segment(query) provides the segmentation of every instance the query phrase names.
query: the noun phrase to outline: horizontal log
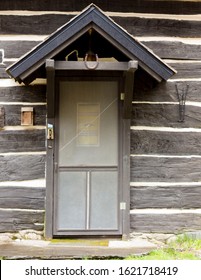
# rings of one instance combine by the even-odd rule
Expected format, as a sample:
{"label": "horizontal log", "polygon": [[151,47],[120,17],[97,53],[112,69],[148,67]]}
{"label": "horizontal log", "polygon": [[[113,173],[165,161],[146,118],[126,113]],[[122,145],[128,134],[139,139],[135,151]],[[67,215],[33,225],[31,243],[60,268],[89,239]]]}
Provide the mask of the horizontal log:
{"label": "horizontal log", "polygon": [[1,42],[1,48],[4,49],[4,54],[5,58],[18,58],[20,57],[29,51],[34,47],[40,43],[40,41],[34,41],[27,40],[29,41],[23,40],[16,40],[18,39],[10,41],[12,40],[4,41],[3,39]]}
{"label": "horizontal log", "polygon": [[[178,102],[178,100],[175,87],[176,83],[178,85],[179,91],[181,91],[186,88],[187,84],[189,84],[189,88],[187,97],[187,101],[194,101],[201,102],[200,88],[201,86],[201,80],[199,81],[197,80],[193,81],[183,80],[185,81],[164,82],[160,83],[155,87],[152,89],[143,87],[142,83],[137,87],[134,86],[134,91],[133,100],[136,101],[143,101],[164,102]],[[135,81],[136,85],[137,81]]]}
{"label": "horizontal log", "polygon": [[2,155],[1,153],[0,158],[0,181],[19,181],[37,179],[44,178],[45,176],[45,155],[41,154],[25,155]]}
{"label": "horizontal log", "polygon": [[172,41],[167,41],[157,40],[157,36],[153,41],[143,41],[143,37],[140,41],[149,48],[157,55],[161,58],[166,59],[181,59],[196,60],[200,60],[201,58],[201,44],[197,44],[185,43],[177,41],[173,41],[175,40],[173,38]]}
{"label": "horizontal log", "polygon": [[16,86],[12,87],[0,87],[0,102],[31,102],[35,103],[42,102],[46,102],[46,85],[40,85],[22,86],[18,86],[16,82]]}
{"label": "horizontal log", "polygon": [[44,226],[44,213],[36,211],[32,211],[6,210],[0,210],[0,232],[17,232],[24,229],[31,229],[40,231],[43,230]]}
{"label": "horizontal log", "polygon": [[187,62],[189,63],[181,62],[170,62],[167,64],[174,68],[177,72],[172,78],[173,79],[184,79],[189,78],[187,79],[196,78],[200,78],[201,76],[201,68],[200,66],[201,62],[196,62],[197,61],[193,62]]}
{"label": "horizontal log", "polygon": [[[147,13],[151,13],[184,14],[197,14],[201,9],[201,3],[198,1],[190,0],[186,1],[174,0],[161,0],[157,1],[153,0],[139,0],[141,1],[125,0],[106,1],[98,0],[93,0],[93,3],[97,5],[102,9],[106,11],[136,12]],[[74,1],[69,1],[63,0],[57,1],[53,0],[45,1],[32,0],[30,3],[18,0],[13,1],[5,1],[1,3],[1,10],[25,10],[48,11],[79,11],[83,9],[92,2],[90,0]]]}
{"label": "horizontal log", "polygon": [[40,151],[45,151],[45,130],[14,130],[16,131],[8,130],[4,130],[6,131],[1,131],[0,136],[0,153],[13,152],[21,152]]}
{"label": "horizontal log", "polygon": [[127,30],[131,34],[134,36],[169,36],[186,37],[193,38],[200,37],[200,33],[201,23],[200,21],[186,20],[176,19],[158,18],[133,17],[119,17],[115,16],[112,17],[115,22]]}
{"label": "horizontal log", "polygon": [[31,104],[27,106],[28,105],[5,105],[3,106],[5,110],[5,126],[14,126],[21,125],[21,108],[24,107],[33,107],[33,124],[36,125],[45,125],[46,123],[46,105],[34,105],[32,106]]}
{"label": "horizontal log", "polygon": [[52,14],[32,15],[28,16],[20,15],[4,15],[0,14],[0,19],[1,23],[0,28],[0,34],[4,35],[5,34],[30,34],[45,35],[53,33],[53,32],[66,23],[73,17],[73,15],[57,14]]}
{"label": "horizontal log", "polygon": [[162,186],[164,187],[158,186],[140,186],[131,188],[130,196],[131,195],[130,202],[131,200],[130,207],[131,210],[135,209],[150,208],[169,208],[186,209],[201,208],[201,200],[197,198],[201,196],[201,186],[183,186],[185,187],[179,186]]}
{"label": "horizontal log", "polygon": [[5,119],[5,111],[3,107],[0,107],[0,128],[3,128],[4,127]]}
{"label": "horizontal log", "polygon": [[[174,59],[201,60],[201,45],[199,44],[184,43],[179,41],[174,41],[174,39],[172,39],[172,41],[161,40],[157,40],[157,36],[156,38],[150,41],[144,41],[143,38],[137,39],[146,46],[148,47],[156,54],[160,57],[164,59]],[[26,40],[18,40],[18,38],[17,37],[15,41],[13,40],[1,41],[1,48],[4,49],[5,57],[6,58],[19,58],[41,42],[42,41]],[[18,48],[15,48],[17,44]]]}
{"label": "horizontal log", "polygon": [[0,65],[0,79],[10,78],[8,77],[10,76],[6,73],[5,69],[6,69],[5,65]]}
{"label": "horizontal log", "polygon": [[131,154],[149,154],[172,155],[201,155],[201,143],[200,139],[201,135],[200,133],[196,133],[188,132],[190,133],[175,132],[153,131],[138,131],[134,130],[136,131],[131,131]]}
{"label": "horizontal log", "polygon": [[178,157],[174,158],[170,157],[153,157],[145,156],[147,157],[140,156],[135,157],[131,157],[131,182],[197,182],[201,180],[200,166],[201,164],[201,158],[188,158]]}
{"label": "horizontal log", "polygon": [[156,232],[160,233],[180,233],[186,231],[193,231],[200,230],[201,228],[201,214],[185,213],[183,214],[132,214],[130,218],[131,218],[131,231],[142,232],[147,232],[152,233]]}
{"label": "horizontal log", "polygon": [[[4,52],[2,47],[0,50],[0,64],[3,63]],[[1,69],[1,64],[0,67]]]}
{"label": "horizontal log", "polygon": [[0,198],[0,202],[1,208],[20,209],[29,209],[40,210],[44,210],[45,206],[45,188],[24,187],[14,187],[10,186],[8,187],[0,187],[0,191],[1,195]]}
{"label": "horizontal log", "polygon": [[[138,104],[134,103],[132,109],[132,114],[131,125],[136,126],[148,126],[175,127],[180,128],[184,127],[195,128],[200,128],[201,120],[201,110],[199,106],[192,106],[186,104],[185,109],[184,122],[179,122],[180,117],[179,114],[179,104],[145,104],[147,103]],[[187,101],[189,97],[187,94]]]}
{"label": "horizontal log", "polygon": [[[174,19],[162,18],[149,18],[133,16],[134,17],[126,17],[112,16],[111,18],[118,24],[127,30],[131,34],[134,36],[167,36],[188,37],[195,38],[200,36],[201,21]],[[25,16],[23,15],[8,15],[0,14],[0,22],[1,20],[0,33],[3,34],[33,34],[42,35],[51,34],[61,26],[68,22],[74,15],[68,14],[52,14],[41,14]]]}

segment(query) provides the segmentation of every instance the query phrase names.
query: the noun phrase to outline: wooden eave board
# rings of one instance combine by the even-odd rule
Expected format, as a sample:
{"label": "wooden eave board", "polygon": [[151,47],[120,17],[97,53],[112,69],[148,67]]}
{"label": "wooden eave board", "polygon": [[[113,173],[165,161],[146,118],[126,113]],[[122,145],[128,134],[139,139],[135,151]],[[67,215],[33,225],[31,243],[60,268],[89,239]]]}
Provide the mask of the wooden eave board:
{"label": "wooden eave board", "polygon": [[165,80],[171,77],[176,72],[158,57],[141,43],[136,40],[125,30],[117,24],[110,18],[107,16],[98,8],[93,4],[92,4],[56,31],[45,40],[29,52],[22,57],[15,63],[6,69],[7,73],[20,82],[22,82],[36,71],[40,67],[45,64],[46,59],[51,58],[57,54],[74,41],[92,26],[101,32],[103,36],[106,35],[107,39],[128,56],[128,60],[132,59],[136,59],[139,61],[139,65],[151,74],[151,76],[153,71],[153,77],[158,76]]}

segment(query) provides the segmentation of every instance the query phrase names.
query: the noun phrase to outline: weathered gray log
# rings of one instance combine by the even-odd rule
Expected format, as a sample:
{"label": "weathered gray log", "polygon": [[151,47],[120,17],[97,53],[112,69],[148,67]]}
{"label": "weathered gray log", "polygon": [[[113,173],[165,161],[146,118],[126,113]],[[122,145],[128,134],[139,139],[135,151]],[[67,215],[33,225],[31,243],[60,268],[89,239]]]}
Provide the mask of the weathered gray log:
{"label": "weathered gray log", "polygon": [[[134,91],[133,100],[136,101],[142,101],[163,102],[178,102],[175,86],[177,84],[180,91],[181,89],[181,91],[186,88],[187,84],[189,84],[189,88],[187,97],[187,101],[194,101],[201,102],[200,87],[201,89],[201,81],[184,81],[165,82],[159,83],[157,86],[152,89],[144,88],[142,83],[140,87],[134,86]],[[135,81],[135,85],[136,85],[137,81]]]}
{"label": "weathered gray log", "polygon": [[[1,48],[0,51],[0,64],[3,63],[3,56],[4,58],[3,48]],[[1,69],[1,64],[0,67]]]}
{"label": "weathered gray log", "polygon": [[21,104],[23,105],[6,105],[4,106],[5,110],[5,126],[14,126],[21,125],[21,108],[23,107],[33,107],[33,119],[34,125],[45,125],[46,123],[46,105],[33,105],[33,106],[30,104],[29,106],[25,105]]}
{"label": "weathered gray log", "polygon": [[26,211],[20,210],[22,211],[16,210],[0,210],[0,232],[18,232],[19,230],[28,229],[39,230],[39,231],[43,230],[44,226],[43,227],[44,219],[44,214],[43,212],[33,211]]}
{"label": "weathered gray log", "polygon": [[187,79],[194,78],[200,78],[201,74],[201,72],[200,61],[199,63],[195,61],[196,62],[184,63],[186,62],[181,63],[181,62],[174,63],[172,62],[168,63],[170,66],[174,68],[177,72],[172,78],[173,79],[184,79],[189,78]]}
{"label": "weathered gray log", "polygon": [[[185,108],[184,122],[179,122],[179,104],[146,104],[141,104],[133,104],[132,115],[131,125],[136,126],[141,126],[174,127],[180,128],[185,127],[201,128],[201,112],[200,107],[196,106],[186,105]],[[187,99],[188,101],[188,94]]]}
{"label": "weathered gray log", "polygon": [[142,155],[137,157],[131,157],[131,182],[141,182],[139,181],[146,182],[195,182],[200,181],[201,177],[200,167],[201,165],[201,158],[183,158],[175,157],[177,158],[161,157],[153,157],[149,156],[143,157]]}
{"label": "weathered gray log", "polygon": [[18,86],[16,82],[16,86],[12,87],[1,87],[0,90],[0,102],[34,102],[32,103],[41,102],[46,102],[46,85],[42,85],[24,86]]}
{"label": "weathered gray log", "polygon": [[192,186],[187,186],[145,186],[131,187],[131,201],[130,205],[132,211],[134,209],[153,208],[173,208],[186,209],[201,208],[201,200],[197,198],[201,196],[201,186]]}
{"label": "weathered gray log", "polygon": [[17,187],[10,186],[6,187],[0,187],[0,206],[1,208],[20,209],[29,209],[40,210],[44,210],[45,206],[45,188],[39,187]]}
{"label": "weathered gray log", "polygon": [[19,152],[38,151],[45,151],[45,130],[16,130],[15,131],[11,130],[7,130],[5,131],[1,131],[0,134],[0,153],[11,152]]}
{"label": "weathered gray log", "polygon": [[[1,15],[0,13],[0,22],[1,20],[0,33],[3,34],[30,34],[45,35],[53,33],[56,30],[61,26],[68,22],[73,16],[74,15],[66,15],[62,14],[58,15],[59,14],[52,14],[32,15],[28,16],[20,15]],[[34,26],[35,28],[32,27]]]}
{"label": "weathered gray log", "polygon": [[4,107],[0,107],[0,128],[3,128],[5,124],[5,112]]}
{"label": "weathered gray log", "polygon": [[2,64],[0,64],[0,79],[9,78],[9,75],[6,73],[5,68],[6,70],[6,65]]}
{"label": "weathered gray log", "polygon": [[4,49],[4,54],[5,58],[18,58],[20,57],[29,51],[34,47],[40,43],[40,41],[35,41],[27,40],[29,41],[23,40],[17,40],[17,38],[14,42],[14,40],[10,41],[1,41],[1,48]]}
{"label": "weathered gray log", "polygon": [[193,59],[197,60],[201,60],[201,45],[199,44],[195,44],[179,42],[180,41],[174,41],[174,37],[171,41],[161,41],[157,40],[157,36],[154,41],[143,41],[143,37],[140,41],[145,45],[148,47],[156,54],[160,57],[164,59],[164,58],[169,59],[184,59],[193,60]]}
{"label": "weathered gray log", "polygon": [[[185,43],[177,41],[171,40],[173,41],[161,41],[157,40],[157,36],[154,41],[143,41],[143,38],[140,40],[144,45],[148,47],[156,54],[160,57],[166,59],[186,59],[191,60],[189,59],[201,60],[201,45],[197,44]],[[40,43],[40,41],[32,41],[20,40],[20,41],[16,39],[16,41],[2,41],[1,44],[1,48],[4,49],[5,58],[18,58],[23,55],[27,52]],[[15,47],[17,44],[18,48]],[[5,76],[7,74],[5,73],[4,73]],[[3,69],[2,72],[3,73]]]}
{"label": "weathered gray log", "polygon": [[[97,5],[102,9],[106,11],[132,12],[145,13],[182,14],[197,14],[201,9],[201,3],[198,1],[190,0],[186,1],[174,0],[161,0],[157,1],[153,0],[139,0],[141,1],[125,0],[106,1],[98,0],[93,0],[93,3]],[[59,2],[54,0],[48,0],[48,6],[46,1],[31,0],[33,1],[29,2],[23,2],[19,0],[13,1],[5,1],[1,3],[1,10],[21,10],[52,11],[79,11],[83,9],[92,2],[90,1],[92,0],[72,1],[60,0]]]}
{"label": "weathered gray log", "polygon": [[[175,36],[175,34],[179,37],[200,37],[201,22],[199,21],[187,20],[167,19],[138,17],[121,17],[115,16],[111,17],[115,22],[127,30],[127,31],[134,36]],[[0,29],[0,34],[31,34],[44,35],[51,34],[61,26],[69,21],[73,16],[69,14],[56,14],[46,14],[25,16],[23,15],[19,16],[13,15],[0,15],[1,24]],[[35,26],[35,28],[31,27]]]}
{"label": "weathered gray log", "polygon": [[201,230],[201,214],[185,213],[183,214],[132,214],[130,218],[131,218],[131,231],[142,232],[147,232],[152,233],[156,232],[167,233],[178,233],[182,232],[187,231]]}
{"label": "weathered gray log", "polygon": [[1,153],[0,158],[0,181],[17,181],[37,179],[44,178],[45,176],[45,155],[36,154],[34,155],[2,155]]}
{"label": "weathered gray log", "polygon": [[112,17],[115,22],[124,28],[131,34],[134,36],[175,36],[175,34],[179,37],[199,37],[201,25],[201,22],[197,21],[185,20],[177,20],[176,16],[174,20],[170,19],[163,18],[163,19],[156,18],[152,18],[126,17],[120,17],[114,16],[116,17]]}
{"label": "weathered gray log", "polygon": [[184,132],[175,132],[153,131],[141,131],[131,130],[131,154],[149,154],[172,155],[201,155],[201,133],[189,132],[188,133]]}

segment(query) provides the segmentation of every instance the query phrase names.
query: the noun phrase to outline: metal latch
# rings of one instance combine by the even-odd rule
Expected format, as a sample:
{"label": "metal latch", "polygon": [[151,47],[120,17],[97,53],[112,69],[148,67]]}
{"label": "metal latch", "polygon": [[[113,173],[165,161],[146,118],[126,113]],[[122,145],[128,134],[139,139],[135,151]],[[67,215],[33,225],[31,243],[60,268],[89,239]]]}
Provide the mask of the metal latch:
{"label": "metal latch", "polygon": [[120,210],[126,210],[126,202],[120,202]]}
{"label": "metal latch", "polygon": [[122,100],[122,102],[125,98],[125,93],[121,93],[120,96],[120,100]]}
{"label": "metal latch", "polygon": [[54,138],[54,133],[53,124],[48,124],[47,131],[47,139],[49,140],[53,140]]}

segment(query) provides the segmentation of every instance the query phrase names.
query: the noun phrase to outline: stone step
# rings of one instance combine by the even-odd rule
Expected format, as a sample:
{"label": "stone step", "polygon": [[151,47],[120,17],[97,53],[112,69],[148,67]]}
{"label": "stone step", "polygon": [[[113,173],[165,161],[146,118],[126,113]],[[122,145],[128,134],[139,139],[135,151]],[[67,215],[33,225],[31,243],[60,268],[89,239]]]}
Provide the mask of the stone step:
{"label": "stone step", "polygon": [[123,258],[132,255],[141,255],[146,254],[153,250],[157,248],[157,246],[149,241],[138,238],[131,241],[111,240],[102,245],[93,243],[93,241],[91,245],[89,243],[79,241],[78,243],[74,242],[68,242],[64,241],[56,242],[41,240],[19,240],[7,242],[3,241],[0,244],[0,257],[7,259],[67,259],[65,258],[75,259],[102,257],[114,257]]}

